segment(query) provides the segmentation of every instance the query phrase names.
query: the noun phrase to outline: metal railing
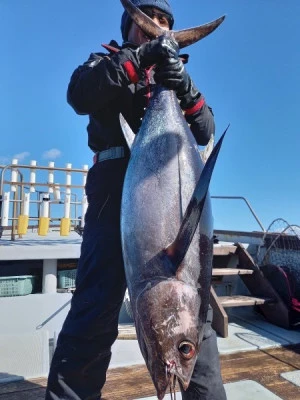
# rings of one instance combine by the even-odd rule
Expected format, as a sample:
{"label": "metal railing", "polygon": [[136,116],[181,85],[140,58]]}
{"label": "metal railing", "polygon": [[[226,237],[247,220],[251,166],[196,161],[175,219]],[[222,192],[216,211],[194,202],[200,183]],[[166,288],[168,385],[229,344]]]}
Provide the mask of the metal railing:
{"label": "metal railing", "polygon": [[242,200],[245,202],[251,213],[259,225],[263,232],[265,232],[266,231],[263,225],[254,211],[248,200],[245,197],[241,196],[211,196],[212,199],[223,199],[238,200]]}
{"label": "metal railing", "polygon": [[[49,162],[49,166],[40,166],[36,165],[36,161],[31,161],[29,165],[19,164],[15,158],[10,165],[0,166],[0,229],[11,228],[11,239],[14,240],[17,232],[17,225],[20,224],[20,215],[28,216],[28,222],[40,222],[41,218],[49,218],[53,222],[71,219],[71,227],[75,228],[79,226],[83,229],[84,221],[84,215],[87,207],[87,203],[84,191],[88,169],[86,164],[82,169],[74,168],[68,163],[65,168],[59,167],[55,167],[54,162]],[[241,200],[246,203],[248,208],[263,232],[266,231],[263,225],[247,199],[242,196],[211,196],[212,199],[235,200]],[[64,206],[63,215],[51,215],[51,205],[60,204]],[[74,174],[81,174],[82,180],[80,184],[74,184],[72,179]],[[65,176],[64,182],[57,182],[54,175],[63,173]],[[38,208],[38,212],[35,217],[29,210],[35,203]],[[37,174],[43,172],[48,173],[48,179],[37,179]],[[29,197],[35,192],[39,197],[36,199]],[[9,170],[11,173],[11,177],[4,179]],[[79,213],[79,206],[81,209],[81,217],[78,217]],[[13,198],[9,198],[12,192]],[[63,199],[60,198],[63,193]],[[8,191],[4,191],[6,187]]]}
{"label": "metal railing", "polygon": [[[3,232],[4,229],[11,229],[11,240],[14,240],[17,232],[17,224],[19,229],[19,225],[25,221],[19,218],[25,215],[27,224],[33,221],[40,223],[42,218],[53,221],[67,222],[75,227],[77,222],[83,227],[87,203],[84,191],[88,169],[88,165],[84,165],[82,169],[75,168],[69,163],[63,168],[59,167],[55,167],[54,162],[49,162],[49,166],[38,166],[35,161],[31,161],[30,165],[18,164],[18,160],[14,159],[10,165],[0,166],[0,226]],[[60,204],[65,208],[61,216],[57,216],[51,215],[51,206]],[[38,207],[37,216],[33,216],[32,207],[35,203]],[[54,177],[60,174],[64,174],[65,178],[59,181]],[[32,196],[35,192],[39,198],[33,200]],[[46,171],[47,177],[40,178],[39,174],[45,174]],[[81,177],[81,183],[76,182],[79,174]],[[77,208],[81,207],[81,217],[78,217],[79,213]],[[74,184],[73,180],[74,174],[77,176]],[[10,170],[10,177],[7,176]]]}

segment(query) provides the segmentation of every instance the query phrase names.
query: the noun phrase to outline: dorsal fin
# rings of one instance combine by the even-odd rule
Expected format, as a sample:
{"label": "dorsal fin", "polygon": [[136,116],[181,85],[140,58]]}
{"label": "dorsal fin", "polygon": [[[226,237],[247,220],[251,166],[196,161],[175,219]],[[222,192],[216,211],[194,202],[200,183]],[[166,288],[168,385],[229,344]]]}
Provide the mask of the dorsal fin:
{"label": "dorsal fin", "polygon": [[165,250],[165,252],[171,261],[175,270],[179,267],[189,247],[192,240],[201,216],[204,206],[212,174],[224,137],[229,127],[228,126],[214,148],[203,169],[193,194],[186,210],[183,220],[176,238],[173,243],[168,246]]}
{"label": "dorsal fin", "polygon": [[142,30],[146,35],[153,39],[162,35],[172,35],[178,43],[180,48],[183,48],[194,43],[203,38],[214,31],[224,20],[226,16],[223,16],[211,22],[204,25],[200,26],[179,31],[167,31],[158,26],[151,18],[146,15],[139,9],[129,0],[121,0],[121,2],[128,13],[134,21]]}

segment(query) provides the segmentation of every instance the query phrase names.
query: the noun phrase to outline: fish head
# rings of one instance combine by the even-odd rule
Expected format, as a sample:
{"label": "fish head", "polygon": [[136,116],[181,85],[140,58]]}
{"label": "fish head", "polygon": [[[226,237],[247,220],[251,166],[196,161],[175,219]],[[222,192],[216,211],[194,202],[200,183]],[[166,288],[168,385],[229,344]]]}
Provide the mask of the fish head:
{"label": "fish head", "polygon": [[199,313],[201,302],[200,297],[196,288],[175,279],[163,280],[165,281],[154,282],[145,289],[137,299],[135,318],[139,343],[142,343],[141,349],[154,384],[157,391],[157,395],[159,399],[163,398],[169,386],[175,385],[177,378],[186,391],[192,375],[199,350],[199,342],[201,338],[201,326],[199,326]]}

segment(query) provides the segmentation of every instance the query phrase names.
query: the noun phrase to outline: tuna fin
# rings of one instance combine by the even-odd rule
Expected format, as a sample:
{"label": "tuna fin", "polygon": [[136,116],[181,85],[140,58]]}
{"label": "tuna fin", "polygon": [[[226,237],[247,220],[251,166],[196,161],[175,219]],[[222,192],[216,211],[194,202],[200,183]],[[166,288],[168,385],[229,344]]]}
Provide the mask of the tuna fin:
{"label": "tuna fin", "polygon": [[200,219],[204,206],[212,174],[224,137],[229,127],[229,124],[228,126],[214,148],[203,169],[193,194],[187,208],[179,231],[173,243],[168,246],[165,250],[175,269],[180,265],[189,247]]}
{"label": "tuna fin", "polygon": [[224,21],[225,17],[226,16],[223,16],[215,20],[204,25],[183,30],[177,31],[173,31],[173,34],[175,39],[178,43],[180,48],[183,48],[192,44],[202,39],[211,33]]}
{"label": "tuna fin", "polygon": [[172,34],[178,43],[180,48],[183,48],[194,43],[203,38],[214,31],[224,20],[225,16],[220,17],[216,20],[201,26],[196,27],[179,31],[167,31],[163,29],[154,23],[154,21],[146,15],[139,9],[129,0],[121,0],[122,4],[128,13],[138,26],[142,29],[145,34],[151,38],[155,38],[159,36],[168,34]]}
{"label": "tuna fin", "polygon": [[120,124],[125,138],[128,146],[131,151],[131,149],[132,145],[135,138],[135,135],[131,128],[121,113],[119,117],[120,119]]}
{"label": "tuna fin", "polygon": [[134,21],[142,30],[145,34],[151,38],[154,38],[163,35],[166,31],[160,27],[149,17],[145,14],[139,9],[129,0],[121,0],[121,2],[123,6],[130,16]]}

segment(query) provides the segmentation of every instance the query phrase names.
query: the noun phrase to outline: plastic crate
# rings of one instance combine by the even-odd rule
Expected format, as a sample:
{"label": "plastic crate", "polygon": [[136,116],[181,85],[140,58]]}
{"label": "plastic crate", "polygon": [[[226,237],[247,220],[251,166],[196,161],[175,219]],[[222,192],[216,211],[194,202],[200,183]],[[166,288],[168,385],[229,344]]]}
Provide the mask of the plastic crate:
{"label": "plastic crate", "polygon": [[18,276],[0,277],[0,297],[5,297],[22,296],[30,294],[33,292],[36,276],[30,275],[23,276]]}
{"label": "plastic crate", "polygon": [[62,289],[69,288],[74,288],[75,286],[75,281],[76,277],[77,269],[69,269],[67,270],[62,270],[58,271],[58,288]]}

